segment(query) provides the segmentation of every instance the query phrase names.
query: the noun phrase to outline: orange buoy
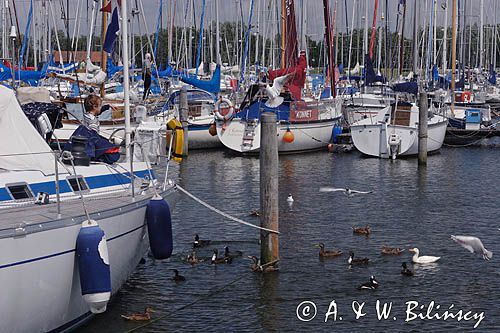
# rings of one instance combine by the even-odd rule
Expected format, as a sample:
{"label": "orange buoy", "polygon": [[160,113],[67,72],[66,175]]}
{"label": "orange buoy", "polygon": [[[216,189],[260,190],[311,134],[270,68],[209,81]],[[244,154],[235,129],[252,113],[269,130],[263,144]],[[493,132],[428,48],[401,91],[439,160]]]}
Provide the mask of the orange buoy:
{"label": "orange buoy", "polygon": [[288,127],[287,130],[283,136],[282,140],[286,143],[292,143],[294,140],[294,135],[290,130]]}
{"label": "orange buoy", "polygon": [[209,132],[211,136],[216,136],[217,134],[216,124],[214,123],[212,123],[209,128]]}

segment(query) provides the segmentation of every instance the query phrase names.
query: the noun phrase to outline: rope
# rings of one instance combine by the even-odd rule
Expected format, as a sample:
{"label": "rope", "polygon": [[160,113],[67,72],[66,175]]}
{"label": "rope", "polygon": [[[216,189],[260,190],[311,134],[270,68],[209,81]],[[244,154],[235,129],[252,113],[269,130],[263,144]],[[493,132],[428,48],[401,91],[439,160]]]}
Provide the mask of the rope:
{"label": "rope", "polygon": [[319,142],[324,144],[328,144],[331,142],[325,142],[314,137],[308,134],[304,130],[297,128],[299,127],[293,126],[289,126],[289,127],[299,131],[303,133],[305,135],[309,137],[313,140],[317,142]]}
{"label": "rope", "polygon": [[199,302],[223,291],[228,287],[234,284],[244,278],[249,272],[242,274],[234,280],[229,283],[224,285],[220,288],[205,295],[189,303],[159,317],[153,319],[148,322],[126,331],[127,333],[134,332],[140,329],[148,326],[162,319],[169,317],[169,316],[189,307]]}
{"label": "rope", "polygon": [[177,183],[176,188],[178,189],[192,199],[209,209],[235,222],[249,226],[255,228],[272,233],[279,234],[279,232],[271,229],[261,227],[242,220],[232,216],[212,206],[190,193],[179,185]]}

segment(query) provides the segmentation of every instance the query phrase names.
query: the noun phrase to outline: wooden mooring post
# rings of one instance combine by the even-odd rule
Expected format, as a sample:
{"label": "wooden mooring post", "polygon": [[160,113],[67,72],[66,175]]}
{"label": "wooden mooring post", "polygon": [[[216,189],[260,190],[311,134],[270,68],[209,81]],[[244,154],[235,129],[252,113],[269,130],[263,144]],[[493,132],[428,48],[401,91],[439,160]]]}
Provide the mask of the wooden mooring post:
{"label": "wooden mooring post", "polygon": [[188,155],[188,109],[187,90],[187,86],[183,86],[181,89],[179,99],[179,119],[182,125],[182,127],[184,132],[183,153],[183,157],[187,157]]}
{"label": "wooden mooring post", "polygon": [[419,94],[419,125],[418,140],[419,138],[418,145],[418,165],[427,165],[427,151],[428,129],[428,104],[427,93],[424,91]]}
{"label": "wooden mooring post", "polygon": [[[279,230],[278,216],[279,212],[278,189],[278,150],[277,119],[275,113],[265,112],[261,114],[261,134],[260,157],[260,197],[261,227],[277,231]],[[279,247],[278,234],[261,231],[261,263],[262,265],[279,260]]]}

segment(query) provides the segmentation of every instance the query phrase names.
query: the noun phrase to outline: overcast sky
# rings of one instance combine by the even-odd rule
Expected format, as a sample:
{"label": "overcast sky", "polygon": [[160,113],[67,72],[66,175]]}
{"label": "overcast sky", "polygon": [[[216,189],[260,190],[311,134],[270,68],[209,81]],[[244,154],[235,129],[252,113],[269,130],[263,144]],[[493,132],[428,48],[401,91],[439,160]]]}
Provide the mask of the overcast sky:
{"label": "overcast sky", "polygon": [[[346,31],[346,11],[345,4],[347,4],[347,15],[350,28],[354,5],[354,27],[364,27],[365,3],[368,3],[368,21],[370,27],[373,19],[373,7],[376,0],[330,0],[332,12],[336,1],[337,3],[337,31]],[[324,31],[323,16],[323,0],[295,0],[295,4],[298,24],[299,24],[303,6],[307,17],[306,31],[313,39],[321,39]],[[63,27],[61,4],[69,1],[70,13],[70,31],[73,31],[78,4],[81,4],[78,17],[81,23],[80,34],[88,34],[87,24],[90,20],[93,0],[52,0],[54,16],[59,27]],[[248,22],[249,10],[251,0],[219,0],[219,16],[221,21],[232,21],[241,20],[240,2],[243,15],[244,22]],[[136,2],[143,5],[147,30],[151,32],[155,32],[160,0],[129,0],[129,9],[133,8]],[[252,24],[257,25],[259,13],[261,17],[260,33],[264,28],[264,16],[269,28],[270,24],[276,24],[276,18],[269,11],[269,3],[273,9],[272,4],[280,0],[254,0],[254,8]],[[193,0],[163,0],[163,27],[167,26],[169,6],[175,6],[175,25],[184,26],[184,15],[187,2],[191,3]],[[398,4],[400,0],[379,0],[378,23],[383,13],[386,20],[389,12],[389,22],[391,29],[395,31]],[[461,8],[466,10],[467,18],[473,22],[479,22],[480,12],[480,0],[458,0],[461,4]],[[500,13],[500,0],[484,0],[484,23],[495,23],[495,6],[499,6],[496,11]],[[14,0],[16,4],[20,28],[24,32],[30,0]],[[437,24],[441,27],[444,23],[445,13],[442,8],[448,2],[448,26],[451,22],[451,12],[452,0],[437,0]],[[417,0],[421,25],[430,17],[430,7],[433,0]],[[407,35],[411,36],[415,0],[407,0],[407,24],[405,28]],[[215,0],[206,0],[205,22],[215,19]],[[199,25],[201,14],[202,0],[194,0],[197,24]],[[35,13],[41,13],[40,7],[43,0],[34,0],[35,6]],[[100,32],[100,18],[98,18],[96,30]],[[141,29],[144,33],[144,23],[141,18]],[[188,17],[188,25],[192,21]],[[112,0],[114,6],[117,0]]]}

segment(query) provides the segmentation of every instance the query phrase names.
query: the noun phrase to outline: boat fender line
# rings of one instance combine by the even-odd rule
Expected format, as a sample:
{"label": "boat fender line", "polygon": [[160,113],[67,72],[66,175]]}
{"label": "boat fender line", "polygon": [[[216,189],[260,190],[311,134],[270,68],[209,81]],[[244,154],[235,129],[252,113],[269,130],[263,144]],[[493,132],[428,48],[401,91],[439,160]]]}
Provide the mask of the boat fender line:
{"label": "boat fender line", "polygon": [[174,186],[183,193],[192,199],[209,209],[228,219],[238,223],[264,231],[268,232],[269,233],[280,234],[279,231],[261,227],[232,216],[212,206],[194,195],[189,192],[188,191],[177,184]]}
{"label": "boat fender line", "polygon": [[84,300],[89,305],[91,313],[101,313],[106,311],[106,307],[111,295],[111,280],[109,259],[105,233],[94,220],[87,220],[83,222],[76,241],[76,253],[80,279],[81,292]]}
{"label": "boat fender line", "polygon": [[173,247],[172,224],[170,208],[167,202],[159,195],[155,195],[149,202],[146,209],[146,218],[150,247],[154,258],[160,260],[169,258],[173,251]]}
{"label": "boat fender line", "polygon": [[[215,105],[215,110],[214,114],[217,120],[222,121],[226,121],[231,119],[233,115],[234,111],[234,108],[232,103],[229,99],[220,97],[216,102]],[[225,115],[223,116],[220,112],[220,105],[222,102],[226,103],[229,107],[229,112]]]}
{"label": "boat fender line", "polygon": [[184,155],[183,154],[184,132],[181,122],[177,119],[172,119],[167,122],[167,128],[172,131],[167,131],[166,140],[167,143],[170,142],[170,135],[173,135],[172,146],[172,155],[175,162],[181,162]]}

